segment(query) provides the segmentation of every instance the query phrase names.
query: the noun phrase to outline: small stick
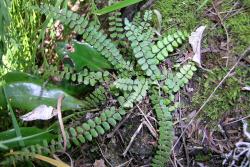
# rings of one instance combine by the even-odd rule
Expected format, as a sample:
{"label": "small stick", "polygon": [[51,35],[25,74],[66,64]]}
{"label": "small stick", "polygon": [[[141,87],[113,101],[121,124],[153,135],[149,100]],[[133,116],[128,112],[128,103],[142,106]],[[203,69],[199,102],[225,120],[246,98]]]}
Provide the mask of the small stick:
{"label": "small stick", "polygon": [[[67,152],[61,151],[56,151],[58,152],[66,155],[70,160],[70,165],[71,163],[70,167],[74,167],[74,162],[71,157]],[[55,154],[53,154],[53,157],[57,160],[58,160],[62,162],[64,161],[61,161],[62,160]]]}
{"label": "small stick", "polygon": [[248,118],[250,118],[250,115],[243,117],[238,119],[231,122],[230,122],[223,124],[224,126],[227,125],[232,124],[237,122],[242,121]]}
{"label": "small stick", "polygon": [[64,127],[62,116],[61,110],[62,102],[64,98],[64,95],[60,95],[58,98],[57,106],[58,118],[59,123],[61,132],[62,134],[64,145],[64,151],[66,151],[67,141],[65,132]]}
{"label": "small stick", "polygon": [[112,138],[119,128],[123,125],[125,121],[128,121],[126,120],[130,117],[131,113],[127,114],[125,118],[117,125],[113,131],[108,134],[107,133],[107,138]]}
{"label": "small stick", "polygon": [[140,105],[136,105],[139,110],[144,117],[147,122],[149,127],[151,127],[149,129],[152,134],[155,138],[157,138],[157,134],[156,131],[149,120],[148,119],[144,112],[142,110],[139,106]]}
{"label": "small stick", "polygon": [[123,153],[124,158],[125,157],[128,151],[136,137],[138,135],[142,128],[144,123],[142,122],[139,126],[138,128],[131,138],[131,139],[128,145]]}
{"label": "small stick", "polygon": [[151,126],[153,125],[151,125],[146,121],[143,119],[144,121],[143,120],[144,123],[147,127],[153,136],[157,139],[157,134],[154,129],[153,130]]}
{"label": "small stick", "polygon": [[104,159],[109,165],[109,166],[113,167],[113,165],[108,161],[104,155],[102,150],[98,142],[97,143],[99,148],[102,155]]}
{"label": "small stick", "polygon": [[131,162],[133,159],[132,157],[131,159],[117,166],[118,167],[128,166]]}

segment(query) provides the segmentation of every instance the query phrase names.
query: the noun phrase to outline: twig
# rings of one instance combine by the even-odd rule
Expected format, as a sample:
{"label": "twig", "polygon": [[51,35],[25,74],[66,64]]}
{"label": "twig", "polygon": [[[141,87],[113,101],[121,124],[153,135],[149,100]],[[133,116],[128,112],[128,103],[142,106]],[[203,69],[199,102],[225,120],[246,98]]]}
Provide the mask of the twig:
{"label": "twig", "polygon": [[131,162],[133,159],[132,157],[131,159],[117,166],[118,167],[128,166]]}
{"label": "twig", "polygon": [[146,121],[144,120],[146,119],[142,119],[145,121],[143,121],[144,123],[147,127],[152,135],[157,139],[157,134],[153,128],[152,130],[152,125],[151,125]]}
{"label": "twig", "polygon": [[228,31],[221,16],[214,3],[213,1],[212,3],[213,7],[217,15],[224,30],[226,34],[226,39],[227,37],[226,41],[227,39],[227,50],[226,57],[227,57],[226,68],[228,66],[229,58],[229,50],[230,50],[229,46],[230,40],[229,36]]}
{"label": "twig", "polygon": [[223,126],[228,125],[234,123],[239,122],[248,118],[250,118],[250,115],[243,117],[238,119],[234,121],[223,124]]}
{"label": "twig", "polygon": [[148,119],[144,112],[142,110],[139,106],[140,105],[136,105],[139,110],[144,117],[148,124],[149,128],[150,131],[155,138],[157,138],[157,134],[156,131],[149,120]]}
{"label": "twig", "polygon": [[131,138],[131,139],[128,145],[123,153],[124,158],[125,157],[128,151],[136,137],[138,135],[142,128],[144,123],[142,122],[139,126],[138,128]]}
{"label": "twig", "polygon": [[228,77],[237,66],[242,58],[250,54],[250,47],[246,49],[243,54],[242,54],[234,65],[224,77],[221,81],[216,87],[207,99],[199,109],[196,114],[190,121],[184,129],[180,136],[177,140],[173,147],[172,147],[171,151],[175,150],[174,149],[177,145],[180,140],[188,128],[192,123],[196,117],[202,110],[211,99],[217,90]]}
{"label": "twig", "polygon": [[58,98],[57,106],[58,118],[59,123],[61,132],[62,134],[64,145],[64,151],[66,151],[67,141],[65,132],[64,127],[62,116],[61,109],[62,103],[64,96],[65,95],[60,95]]}
{"label": "twig", "polygon": [[108,134],[107,133],[107,138],[112,138],[118,129],[123,125],[126,120],[130,117],[131,113],[127,114],[125,118],[117,125],[113,131]]}
{"label": "twig", "polygon": [[102,155],[104,159],[109,165],[109,166],[113,167],[113,165],[108,161],[104,155],[100,146],[98,142],[97,143],[99,148]]}
{"label": "twig", "polygon": [[153,4],[155,0],[147,0],[147,1],[144,5],[140,7],[140,10],[144,10],[150,7],[151,5],[152,7],[152,3]]}
{"label": "twig", "polygon": [[[56,151],[64,154],[70,159],[70,167],[74,167],[74,162],[70,155],[66,152],[62,151]],[[53,157],[57,160],[61,161],[61,159],[55,154],[53,154]]]}

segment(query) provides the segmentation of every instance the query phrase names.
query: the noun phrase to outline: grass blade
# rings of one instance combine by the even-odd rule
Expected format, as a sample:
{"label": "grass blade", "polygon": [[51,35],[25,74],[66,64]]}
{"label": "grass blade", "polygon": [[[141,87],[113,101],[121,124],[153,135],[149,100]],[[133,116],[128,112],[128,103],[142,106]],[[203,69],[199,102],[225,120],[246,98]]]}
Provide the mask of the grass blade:
{"label": "grass blade", "polygon": [[97,15],[101,15],[106,14],[119,9],[129,6],[142,1],[143,0],[125,0],[120,2],[119,2],[107,7],[101,9],[96,11],[95,14]]}
{"label": "grass blade", "polygon": [[[8,109],[10,112],[11,117],[12,119],[12,123],[15,130],[16,134],[17,137],[21,137],[22,139],[22,135],[20,129],[20,128],[17,121],[13,110],[9,101],[8,97],[6,96],[6,92],[4,86],[3,89],[4,94],[7,104]],[[23,140],[19,140],[21,141],[18,141],[20,145],[20,146],[24,147],[25,145]]]}

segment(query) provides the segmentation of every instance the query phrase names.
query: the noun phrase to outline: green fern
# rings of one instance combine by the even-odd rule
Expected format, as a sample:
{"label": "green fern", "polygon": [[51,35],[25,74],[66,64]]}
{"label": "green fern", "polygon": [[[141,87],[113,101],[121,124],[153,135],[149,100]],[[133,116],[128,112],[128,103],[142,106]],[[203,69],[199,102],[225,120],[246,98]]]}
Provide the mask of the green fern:
{"label": "green fern", "polygon": [[133,107],[133,103],[142,101],[145,96],[146,96],[147,92],[148,88],[149,90],[149,85],[147,80],[144,78],[140,78],[138,81],[137,79],[138,85],[133,88],[134,90],[134,91],[127,94],[125,94],[124,99],[124,103],[122,103],[122,106],[126,108],[131,108]]}
{"label": "green fern", "polygon": [[[85,41],[91,45],[105,57],[109,60],[116,70],[112,79],[109,79],[110,74],[106,71],[92,72],[85,69],[79,72],[75,72],[74,69],[65,67],[63,71],[59,71],[56,67],[51,67],[50,72],[54,75],[74,83],[94,86],[99,85],[93,92],[83,99],[84,106],[83,110],[101,108],[108,100],[107,96],[108,92],[117,97],[116,105],[120,105],[120,108],[110,107],[101,112],[100,116],[90,119],[83,123],[81,122],[66,129],[67,139],[67,147],[70,148],[74,145],[78,146],[92,140],[108,131],[118,123],[126,113],[124,109],[132,108],[135,104],[142,101],[150,92],[150,100],[158,121],[159,135],[157,150],[152,162],[152,167],[164,167],[168,161],[173,140],[173,128],[172,117],[170,112],[175,110],[179,105],[174,103],[174,96],[192,77],[196,68],[194,62],[189,62],[182,66],[178,72],[168,70],[166,76],[163,69],[157,66],[169,56],[169,55],[187,39],[187,33],[179,31],[158,41],[153,41],[154,32],[150,22],[152,18],[152,11],[146,11],[142,19],[140,14],[136,15],[135,19],[131,22],[125,19],[125,30],[132,52],[132,56],[126,56],[126,61],[122,56],[116,45],[107,37],[95,22],[90,22],[84,17],[65,9],[61,10],[45,5],[41,6],[41,12],[45,14],[51,14],[54,19],[59,19],[62,23],[81,35]],[[43,145],[36,145],[24,148],[24,151],[29,152],[43,154],[52,154],[57,151],[63,149],[63,140],[60,134],[59,138],[51,141],[44,141]],[[118,33],[122,32],[120,19],[116,19],[120,14],[114,12],[114,17],[110,19],[111,26],[116,27],[110,30],[111,34],[110,38],[119,38]],[[25,157],[16,156],[9,158],[13,160],[18,159],[25,159]],[[157,85],[158,90],[154,90]]]}
{"label": "green fern", "polygon": [[152,167],[162,167],[166,166],[167,158],[170,157],[173,140],[174,135],[173,134],[173,128],[172,117],[169,111],[168,107],[163,104],[163,98],[159,96],[158,92],[157,91],[153,91],[152,95],[150,97],[153,107],[155,113],[158,121],[159,131],[159,136],[157,150],[155,155],[152,161]]}
{"label": "green fern", "polygon": [[138,87],[140,83],[140,80],[136,79],[137,80],[133,80],[128,78],[120,78],[122,79],[118,79],[113,83],[115,87],[124,91],[129,91],[136,90]]}
{"label": "green fern", "polygon": [[84,104],[84,109],[87,110],[91,109],[98,108],[102,105],[107,101],[107,98],[105,94],[106,92],[104,87],[102,86],[100,86],[94,90],[91,94],[84,98],[83,102]]}
{"label": "green fern", "polygon": [[141,33],[141,29],[138,28],[126,19],[125,20],[125,30],[127,30],[126,35],[128,39],[131,43],[131,45],[130,45],[133,50],[133,53],[135,57],[137,60],[137,62],[140,66],[143,71],[145,71],[146,75],[152,78],[153,80],[159,78],[161,74],[160,71],[156,65],[157,63],[157,59],[154,59],[154,55],[151,51],[152,43],[149,41],[145,40],[145,36],[147,36],[147,34],[143,33]]}
{"label": "green fern", "polygon": [[[107,131],[108,131],[113,127],[115,127],[118,121],[121,121],[122,117],[126,114],[125,110],[121,108],[117,109],[114,107],[110,107],[112,108],[107,109],[101,113],[99,117],[96,117],[92,119],[90,119],[86,122],[81,124],[80,126],[72,127],[71,127],[65,131],[66,135],[67,143],[67,149],[71,148],[74,145],[79,146],[84,143],[91,141],[100,135],[102,135]],[[63,150],[63,139],[62,135],[58,135],[58,139],[54,139],[49,142],[45,140],[43,140],[43,144],[41,145],[38,144],[26,147],[21,150],[26,153],[28,154],[24,155],[18,155],[10,156],[8,160],[6,161],[11,162],[21,160],[21,161],[26,160],[33,158],[29,153],[38,154],[51,155],[60,150]]]}
{"label": "green fern", "polygon": [[101,83],[109,80],[109,73],[108,71],[100,72],[101,71],[95,72],[91,72],[87,69],[85,69],[77,73],[74,73],[72,69],[68,67],[66,67],[65,66],[64,71],[60,72],[60,77],[67,80],[78,83],[78,84],[82,84],[86,85],[95,86],[97,82]]}
{"label": "green fern", "polygon": [[101,83],[105,81],[109,81],[109,77],[108,76],[110,75],[108,71],[104,71],[102,72],[100,71],[96,72],[90,71],[87,69],[86,68],[81,71],[76,73],[74,69],[74,68],[69,67],[65,66],[63,70],[63,71],[58,70],[58,66],[48,65],[44,68],[48,69],[43,72],[39,71],[38,67],[33,67],[33,74],[38,75],[38,76],[42,75],[43,79],[47,80],[51,77],[57,77],[57,79],[62,80],[67,80],[77,84],[82,84],[87,85],[94,86],[98,83]]}
{"label": "green fern", "polygon": [[113,13],[112,13],[110,17],[108,18],[109,20],[109,27],[108,31],[112,34],[110,34],[110,38],[116,40],[121,40],[126,36],[123,34],[124,28],[123,30],[123,25],[121,15],[121,13],[117,11]]}
{"label": "green fern", "polygon": [[151,47],[153,53],[155,54],[157,59],[158,59],[157,64],[158,64],[162,61],[166,59],[169,55],[169,53],[173,52],[175,48],[176,48],[183,44],[183,43],[186,39],[188,37],[188,33],[186,31],[182,32],[181,31],[177,31],[177,32],[171,35],[169,35],[161,40],[157,41],[157,43]]}
{"label": "green fern", "polygon": [[67,25],[77,33],[82,35],[83,39],[91,45],[98,51],[106,58],[110,61],[110,62],[116,69],[121,71],[124,70],[131,70],[128,67],[130,63],[125,61],[116,46],[111,40],[107,38],[107,35],[104,35],[102,30],[101,32],[100,27],[98,24],[97,26],[95,22],[90,22],[84,17],[65,9],[60,10],[54,7],[46,5],[42,5],[40,8],[40,11],[45,14],[52,14],[52,17],[61,21],[63,25]]}
{"label": "green fern", "polygon": [[174,77],[173,74],[168,75],[168,77],[165,81],[165,86],[162,88],[166,91],[165,92],[171,93],[175,93],[179,91],[185,84],[187,84],[192,77],[194,73],[197,69],[194,64],[193,62],[189,62],[189,63],[181,67],[179,73],[178,71]]}

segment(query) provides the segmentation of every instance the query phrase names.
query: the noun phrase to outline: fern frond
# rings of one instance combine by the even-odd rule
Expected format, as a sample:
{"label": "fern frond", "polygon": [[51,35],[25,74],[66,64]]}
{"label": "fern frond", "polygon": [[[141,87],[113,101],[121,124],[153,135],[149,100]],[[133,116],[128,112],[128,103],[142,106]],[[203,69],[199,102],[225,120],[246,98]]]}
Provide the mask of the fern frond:
{"label": "fern frond", "polygon": [[108,71],[100,72],[101,71],[95,72],[91,72],[87,69],[84,69],[84,70],[77,73],[74,73],[71,68],[65,66],[64,71],[60,72],[60,76],[63,80],[64,79],[75,82],[79,84],[82,84],[94,86],[97,82],[101,83],[109,80],[109,73]]}
{"label": "fern frond", "polygon": [[133,107],[133,103],[138,102],[139,102],[146,96],[147,92],[147,91],[149,88],[148,82],[147,79],[143,78],[141,78],[136,82],[139,82],[138,85],[134,86],[134,91],[129,93],[125,95],[125,100],[123,104],[121,105],[126,108],[131,108]]}
{"label": "fern frond", "polygon": [[174,135],[173,132],[173,128],[172,117],[169,111],[167,106],[163,105],[162,102],[163,99],[159,96],[157,91],[156,91],[150,96],[151,102],[153,106],[154,111],[155,111],[158,122],[159,130],[159,136],[157,150],[155,155],[152,161],[151,166],[154,167],[165,167],[169,157],[171,153],[171,151],[173,140]]}
{"label": "fern frond", "polygon": [[187,63],[189,64],[184,65],[181,67],[179,72],[177,72],[175,76],[171,75],[169,75],[167,79],[165,81],[165,86],[162,88],[167,92],[172,93],[172,92],[176,93],[177,92],[186,84],[187,84],[192,77],[194,73],[197,69],[195,66],[196,65],[192,62]]}
{"label": "fern frond", "polygon": [[117,11],[113,13],[112,13],[110,17],[108,18],[109,20],[109,27],[108,31],[112,34],[110,34],[110,38],[115,39],[121,40],[126,36],[123,34],[124,28],[123,30],[123,25],[121,15],[121,13]]}
{"label": "fern frond", "polygon": [[158,64],[162,61],[166,59],[166,58],[170,55],[168,54],[173,52],[175,48],[179,47],[187,38],[188,37],[188,33],[186,31],[182,32],[183,31],[177,31],[177,32],[173,34],[163,38],[163,39],[158,41],[155,45],[153,45],[151,49],[152,49],[152,53],[155,54],[157,59],[158,59],[157,64]]}
{"label": "fern frond", "polygon": [[144,40],[144,32],[142,35],[140,32],[141,30],[131,23],[126,19],[125,20],[125,30],[127,30],[126,35],[127,36],[129,41],[131,41],[131,48],[133,49],[133,53],[135,57],[137,60],[137,62],[140,66],[143,71],[145,71],[146,75],[152,78],[153,79],[159,78],[160,74],[161,75],[160,71],[156,65],[158,60],[155,57],[154,59],[154,55],[151,51],[152,44],[150,41]]}
{"label": "fern frond", "polygon": [[63,24],[68,26],[76,32],[76,33],[81,34],[84,40],[91,45],[98,51],[106,58],[107,58],[110,63],[118,70],[122,71],[123,70],[131,70],[127,68],[129,63],[125,61],[120,53],[121,52],[117,49],[115,44],[113,44],[111,40],[106,37],[108,36],[102,33],[104,32],[100,30],[100,26],[96,24],[96,23],[92,21],[90,22],[83,16],[81,16],[66,9],[64,9],[60,10],[54,7],[46,5],[42,5],[39,10],[44,14],[49,15],[47,14],[52,14],[52,17],[61,21],[62,23]]}
{"label": "fern frond", "polygon": [[137,28],[138,26],[139,33],[144,34],[143,37],[144,35],[144,40],[152,41],[153,37],[154,34],[153,29],[150,24],[150,23],[152,19],[152,14],[153,14],[151,10],[146,10],[144,14],[143,18],[139,18],[141,17],[140,12],[134,17],[132,24],[136,26]]}
{"label": "fern frond", "polygon": [[[71,127],[65,131],[67,140],[67,149],[71,148],[73,144],[74,145],[79,146],[82,144],[92,140],[100,135],[104,134],[117,124],[118,121],[121,121],[122,117],[126,114],[125,110],[121,108],[117,109],[115,107],[111,107],[102,112],[99,117],[96,117],[92,119],[90,119],[86,122],[81,124],[80,126],[72,127]],[[50,141],[43,140],[43,144],[39,146],[39,144],[26,147],[22,149],[23,152],[30,153],[36,153],[46,155],[51,155],[55,153],[56,151],[63,150],[63,139],[62,135],[58,135],[58,139],[53,139]],[[28,160],[32,158],[33,157],[29,154],[25,155],[19,155],[11,156],[8,158],[14,161],[17,160],[24,160],[24,159]]]}
{"label": "fern frond", "polygon": [[134,17],[132,21],[132,24],[136,26],[139,26],[142,21],[142,17],[141,19],[142,15],[141,17],[141,12],[137,12]]}
{"label": "fern frond", "polygon": [[87,110],[91,109],[98,108],[103,104],[106,102],[107,98],[105,94],[106,92],[104,87],[103,86],[99,86],[99,87],[95,89],[92,93],[83,99],[84,109]]}
{"label": "fern frond", "polygon": [[135,90],[137,89],[139,84],[140,84],[140,80],[136,79],[137,80],[128,79],[130,78],[121,78],[119,79],[118,79],[113,83],[115,87],[124,91],[130,91]]}
{"label": "fern frond", "polygon": [[113,127],[116,126],[117,122],[117,121],[121,121],[122,117],[125,113],[126,112],[122,109],[117,110],[115,107],[111,107],[103,112],[99,117],[95,117],[94,119],[91,119],[81,125],[74,128],[70,128],[67,132],[67,133],[69,136],[69,140],[73,143],[78,146],[82,143],[84,143],[88,141],[92,141],[92,140],[100,135],[103,135],[105,132],[110,130],[112,126]]}

